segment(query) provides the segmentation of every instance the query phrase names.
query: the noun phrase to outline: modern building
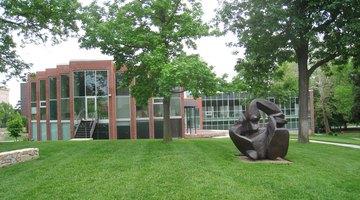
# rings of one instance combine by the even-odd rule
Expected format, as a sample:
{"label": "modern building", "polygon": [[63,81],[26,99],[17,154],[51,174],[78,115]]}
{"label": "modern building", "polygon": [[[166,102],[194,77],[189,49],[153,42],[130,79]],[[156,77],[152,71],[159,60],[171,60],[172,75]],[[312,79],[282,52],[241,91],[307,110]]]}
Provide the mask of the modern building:
{"label": "modern building", "polygon": [[[146,106],[136,104],[135,99],[131,97],[128,88],[120,88],[121,76],[125,69],[117,71],[112,61],[72,61],[67,65],[59,65],[55,68],[29,75],[27,84],[22,85],[21,96],[22,103],[27,102],[27,110],[29,122],[29,139],[35,141],[58,140],[68,140],[74,138],[112,139],[150,139],[163,137],[163,103],[162,98],[151,98]],[[221,130],[228,130],[246,110],[250,98],[245,94],[238,94],[234,93],[228,94],[220,93],[215,96],[194,99],[190,97],[185,99],[183,93],[175,93],[171,100],[170,111],[173,137],[184,138],[186,133],[195,133],[196,129]],[[277,102],[274,98],[267,98],[280,106],[286,116],[288,129],[298,129],[298,100],[295,96],[286,103]],[[313,109],[310,109],[309,121],[311,130],[313,131]],[[313,108],[313,94],[311,90],[309,108]],[[266,123],[267,118],[264,116],[262,123]],[[21,107],[26,109],[26,105]]]}
{"label": "modern building", "polygon": [[[117,71],[112,61],[72,61],[67,65],[59,65],[55,68],[44,71],[31,75],[27,84],[28,88],[27,94],[21,94],[29,97],[28,105],[29,121],[29,139],[34,141],[57,140],[68,140],[72,138],[117,139],[132,139],[163,138],[163,123],[162,98],[151,98],[146,106],[136,104],[135,99],[131,97],[128,88],[124,89],[120,88],[121,79],[121,75],[124,69]],[[183,94],[177,93],[172,97],[170,106],[173,137],[185,137],[184,122],[184,112],[183,107],[184,99]]]}
{"label": "modern building", "polygon": [[[216,95],[208,97],[204,96],[198,99],[194,100],[191,98],[185,98],[185,117],[186,115],[185,126],[187,132],[188,132],[195,128],[199,129],[216,130],[228,130],[239,118],[246,110],[251,98],[247,93],[232,93],[228,94],[224,93],[220,93]],[[288,101],[283,103],[278,101],[274,97],[270,97],[267,99],[277,104],[285,115],[287,122],[286,127],[290,130],[298,130],[299,117],[298,115],[299,107],[298,97],[291,97]],[[313,92],[312,89],[309,93],[309,126],[311,133],[314,133],[314,105]],[[267,117],[265,114],[259,122],[264,125],[267,123]]]}

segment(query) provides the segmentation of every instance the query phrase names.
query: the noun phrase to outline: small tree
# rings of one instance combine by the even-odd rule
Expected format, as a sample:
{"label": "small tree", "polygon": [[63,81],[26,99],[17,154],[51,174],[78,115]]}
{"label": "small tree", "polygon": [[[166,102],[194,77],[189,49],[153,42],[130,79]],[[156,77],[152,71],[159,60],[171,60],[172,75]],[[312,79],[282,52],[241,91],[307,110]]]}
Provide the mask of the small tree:
{"label": "small tree", "polygon": [[16,113],[12,120],[9,120],[7,123],[7,130],[11,133],[9,133],[11,137],[15,137],[16,142],[18,137],[21,135],[19,134],[22,130],[23,126],[22,118],[19,113]]}

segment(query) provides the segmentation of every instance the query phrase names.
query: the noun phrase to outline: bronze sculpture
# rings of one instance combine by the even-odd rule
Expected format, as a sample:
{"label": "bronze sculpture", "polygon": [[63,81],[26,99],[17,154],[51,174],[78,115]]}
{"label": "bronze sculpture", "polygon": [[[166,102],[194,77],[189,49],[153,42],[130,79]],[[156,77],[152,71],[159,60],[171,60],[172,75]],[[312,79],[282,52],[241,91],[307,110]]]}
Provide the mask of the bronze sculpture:
{"label": "bronze sculpture", "polygon": [[[262,99],[255,99],[250,103],[248,108],[244,114],[229,131],[230,138],[241,153],[253,160],[270,159],[274,160],[279,157],[284,158],[287,154],[289,142],[289,131],[283,127],[286,123],[285,117],[278,106],[270,101]],[[260,110],[268,115],[268,122],[267,126],[263,128],[259,128]]]}

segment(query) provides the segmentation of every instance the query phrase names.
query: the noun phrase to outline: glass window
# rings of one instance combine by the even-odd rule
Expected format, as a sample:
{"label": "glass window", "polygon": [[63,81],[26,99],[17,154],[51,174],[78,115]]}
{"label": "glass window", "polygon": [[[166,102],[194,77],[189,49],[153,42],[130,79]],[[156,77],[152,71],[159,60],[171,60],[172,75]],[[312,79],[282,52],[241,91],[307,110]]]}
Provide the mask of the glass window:
{"label": "glass window", "polygon": [[37,83],[33,82],[31,84],[31,101],[36,101],[36,84]]}
{"label": "glass window", "polygon": [[46,123],[42,122],[44,123],[40,123],[41,138],[42,141],[46,141],[47,139],[47,134]]}
{"label": "glass window", "polygon": [[50,101],[50,120],[57,120],[57,101],[52,101],[54,100]]}
{"label": "glass window", "polygon": [[85,118],[85,97],[76,97],[78,98],[74,98],[74,114],[75,120],[82,119],[80,118]]}
{"label": "glass window", "polygon": [[119,96],[128,96],[130,95],[129,90],[129,88],[122,88],[121,85],[122,81],[121,77],[121,73],[119,72],[118,72],[116,74],[116,95]]}
{"label": "glass window", "polygon": [[54,140],[52,141],[58,140],[58,128],[57,123],[50,123],[50,130],[51,136],[51,140]]}
{"label": "glass window", "polygon": [[36,122],[32,122],[31,125],[32,135],[32,139],[33,141],[37,141],[38,140],[37,135],[38,137],[37,132],[37,123]]}
{"label": "glass window", "polygon": [[107,71],[97,71],[96,74],[96,82],[97,92],[97,96],[106,96],[108,95],[108,91],[107,76]]}
{"label": "glass window", "polygon": [[57,89],[56,78],[54,77],[49,77],[50,95],[49,99],[56,99],[57,97]]}
{"label": "glass window", "polygon": [[95,71],[86,71],[86,96],[94,96],[96,95],[96,91],[94,90],[96,90],[95,75]]}
{"label": "glass window", "polygon": [[63,123],[61,124],[62,138],[64,140],[68,140],[72,139],[70,137],[70,123]]}
{"label": "glass window", "polygon": [[69,75],[63,74],[65,75],[61,75],[61,98],[69,98],[70,91],[69,80]]}
{"label": "glass window", "polygon": [[128,96],[118,96],[117,99],[117,118],[130,118],[130,97]]}
{"label": "glass window", "polygon": [[46,99],[46,81],[44,80],[40,80],[40,100],[45,101]]}
{"label": "glass window", "polygon": [[130,139],[131,137],[130,121],[120,121],[122,122],[117,122],[117,139]]}
{"label": "glass window", "polygon": [[163,117],[163,98],[153,98],[153,102],[154,116],[157,117]]}
{"label": "glass window", "polygon": [[97,109],[98,119],[108,119],[108,98],[106,97],[97,97]]}
{"label": "glass window", "polygon": [[170,116],[181,116],[181,99],[179,98],[171,98],[170,105]]}
{"label": "glass window", "polygon": [[145,118],[149,117],[148,110],[148,106],[137,105],[136,108],[136,117],[139,118]]}
{"label": "glass window", "polygon": [[40,120],[46,120],[46,108],[40,108]]}
{"label": "glass window", "polygon": [[61,119],[64,120],[70,120],[70,100],[68,99],[61,99]]}
{"label": "glass window", "polygon": [[74,72],[74,96],[85,96],[85,83],[84,72]]}

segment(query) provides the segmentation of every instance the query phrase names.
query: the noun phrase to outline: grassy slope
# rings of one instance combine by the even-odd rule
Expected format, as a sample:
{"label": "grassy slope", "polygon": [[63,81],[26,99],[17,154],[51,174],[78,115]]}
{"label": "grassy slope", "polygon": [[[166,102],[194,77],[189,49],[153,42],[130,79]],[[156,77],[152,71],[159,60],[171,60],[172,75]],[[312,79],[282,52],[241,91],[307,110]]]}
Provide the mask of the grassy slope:
{"label": "grassy slope", "polygon": [[239,153],[229,139],[186,139],[165,143],[159,140],[69,142],[65,141],[53,142],[36,142],[0,143],[0,151],[29,147],[40,147],[40,159],[0,169],[0,199],[266,199],[360,199],[360,150],[319,144],[300,144],[291,142],[287,158],[295,163],[288,165],[257,163],[241,163],[235,155]]}

